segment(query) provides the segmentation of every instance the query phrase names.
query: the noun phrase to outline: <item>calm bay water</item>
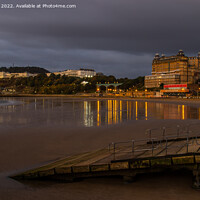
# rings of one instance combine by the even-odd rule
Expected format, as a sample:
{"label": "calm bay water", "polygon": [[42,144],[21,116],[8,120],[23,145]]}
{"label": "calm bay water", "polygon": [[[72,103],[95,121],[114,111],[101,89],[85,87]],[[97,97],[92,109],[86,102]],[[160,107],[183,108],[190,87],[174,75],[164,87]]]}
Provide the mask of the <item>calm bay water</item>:
{"label": "calm bay water", "polygon": [[114,100],[89,100],[79,99],[57,98],[41,98],[3,98],[0,102],[0,127],[5,126],[13,127],[20,126],[25,126],[29,127],[34,126],[60,126],[58,125],[70,126],[74,125],[79,126],[89,127],[107,125],[122,123],[129,121],[139,120],[160,119],[180,119],[184,120],[189,119],[200,119],[200,108],[184,105],[169,104],[140,101]]}

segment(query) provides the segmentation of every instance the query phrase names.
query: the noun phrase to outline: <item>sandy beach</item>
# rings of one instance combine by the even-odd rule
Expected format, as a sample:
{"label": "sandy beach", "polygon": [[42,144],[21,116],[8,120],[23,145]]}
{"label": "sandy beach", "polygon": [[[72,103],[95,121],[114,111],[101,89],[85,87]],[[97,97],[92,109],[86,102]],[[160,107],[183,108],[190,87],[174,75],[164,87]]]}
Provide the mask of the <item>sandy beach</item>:
{"label": "sandy beach", "polygon": [[[72,200],[79,199],[131,199],[175,199],[199,199],[199,192],[191,188],[192,184],[192,176],[188,171],[157,174],[140,175],[135,182],[127,184],[120,178],[100,178],[86,179],[80,182],[68,183],[30,181],[20,182],[8,178],[10,175],[30,169],[60,158],[105,147],[111,142],[123,141],[147,137],[145,134],[146,129],[153,128],[160,128],[164,126],[171,126],[184,125],[187,121],[181,120],[139,120],[137,121],[131,121],[121,124],[98,127],[82,128],[78,127],[66,128],[61,126],[58,128],[51,127],[43,129],[36,127],[30,129],[26,128],[18,128],[9,130],[3,129],[0,134],[0,150],[1,154],[0,165],[0,200],[37,199],[68,199]],[[165,100],[165,102],[191,104],[199,105],[200,101],[191,101],[185,100],[180,101],[172,100],[169,101]],[[187,120],[188,123],[197,123],[199,120]],[[163,101],[161,100],[148,100],[151,101]]]}

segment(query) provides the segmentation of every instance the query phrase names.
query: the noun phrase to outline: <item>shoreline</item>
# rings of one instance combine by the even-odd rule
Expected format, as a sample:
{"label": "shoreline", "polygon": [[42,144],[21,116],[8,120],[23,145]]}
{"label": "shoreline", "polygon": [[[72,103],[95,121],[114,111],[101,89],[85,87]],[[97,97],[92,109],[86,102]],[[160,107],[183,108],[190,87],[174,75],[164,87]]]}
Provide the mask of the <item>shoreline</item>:
{"label": "shoreline", "polygon": [[188,99],[184,98],[162,98],[158,97],[148,98],[143,97],[139,98],[135,98],[126,96],[105,96],[101,97],[89,95],[90,94],[82,95],[67,95],[49,94],[51,95],[45,94],[19,94],[17,95],[0,95],[0,98],[7,97],[29,97],[40,97],[45,98],[50,97],[61,98],[78,99],[86,99],[103,100],[110,99],[115,100],[113,99],[122,100],[141,101],[153,102],[162,103],[170,103],[178,104],[178,103],[190,105],[193,104],[198,105],[196,104],[200,104],[200,98],[192,98]]}

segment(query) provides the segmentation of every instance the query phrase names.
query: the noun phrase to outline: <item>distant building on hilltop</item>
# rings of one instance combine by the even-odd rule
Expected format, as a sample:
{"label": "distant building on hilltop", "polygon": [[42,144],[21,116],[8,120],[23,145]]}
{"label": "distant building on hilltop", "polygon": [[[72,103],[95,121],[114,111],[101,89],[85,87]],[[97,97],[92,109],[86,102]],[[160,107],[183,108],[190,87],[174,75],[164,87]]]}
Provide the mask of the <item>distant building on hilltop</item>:
{"label": "distant building on hilltop", "polygon": [[173,84],[195,84],[196,82],[200,77],[200,53],[199,51],[198,56],[194,57],[187,57],[182,50],[179,50],[178,54],[175,56],[170,56],[166,57],[163,53],[160,57],[158,53],[157,53],[154,58],[152,64],[152,75],[145,76],[145,87],[148,88],[160,87],[161,83],[162,85]]}
{"label": "distant building on hilltop", "polygon": [[[74,77],[87,78],[91,78],[95,76],[96,76],[96,72],[92,69],[84,69],[82,68],[78,70],[67,70],[59,72],[54,72],[55,75],[59,75],[64,76],[62,75]],[[52,73],[47,73],[47,77],[48,76]]]}

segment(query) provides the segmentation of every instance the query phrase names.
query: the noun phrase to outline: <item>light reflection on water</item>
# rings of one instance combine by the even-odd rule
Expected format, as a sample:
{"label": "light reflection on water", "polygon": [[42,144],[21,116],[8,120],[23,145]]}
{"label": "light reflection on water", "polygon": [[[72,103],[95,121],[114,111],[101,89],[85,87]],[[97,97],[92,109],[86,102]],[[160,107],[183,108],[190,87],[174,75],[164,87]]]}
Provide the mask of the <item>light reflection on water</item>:
{"label": "light reflection on water", "polygon": [[70,100],[66,98],[10,98],[14,102],[15,100],[24,102],[21,104],[17,104],[0,106],[0,127],[5,126],[13,127],[20,126],[35,126],[52,125],[57,126],[61,125],[72,126],[76,125],[89,127],[116,124],[121,123],[132,120],[166,119],[180,119],[184,120],[189,119],[200,119],[200,108],[183,105],[138,101],[114,100],[86,100],[76,99]]}

